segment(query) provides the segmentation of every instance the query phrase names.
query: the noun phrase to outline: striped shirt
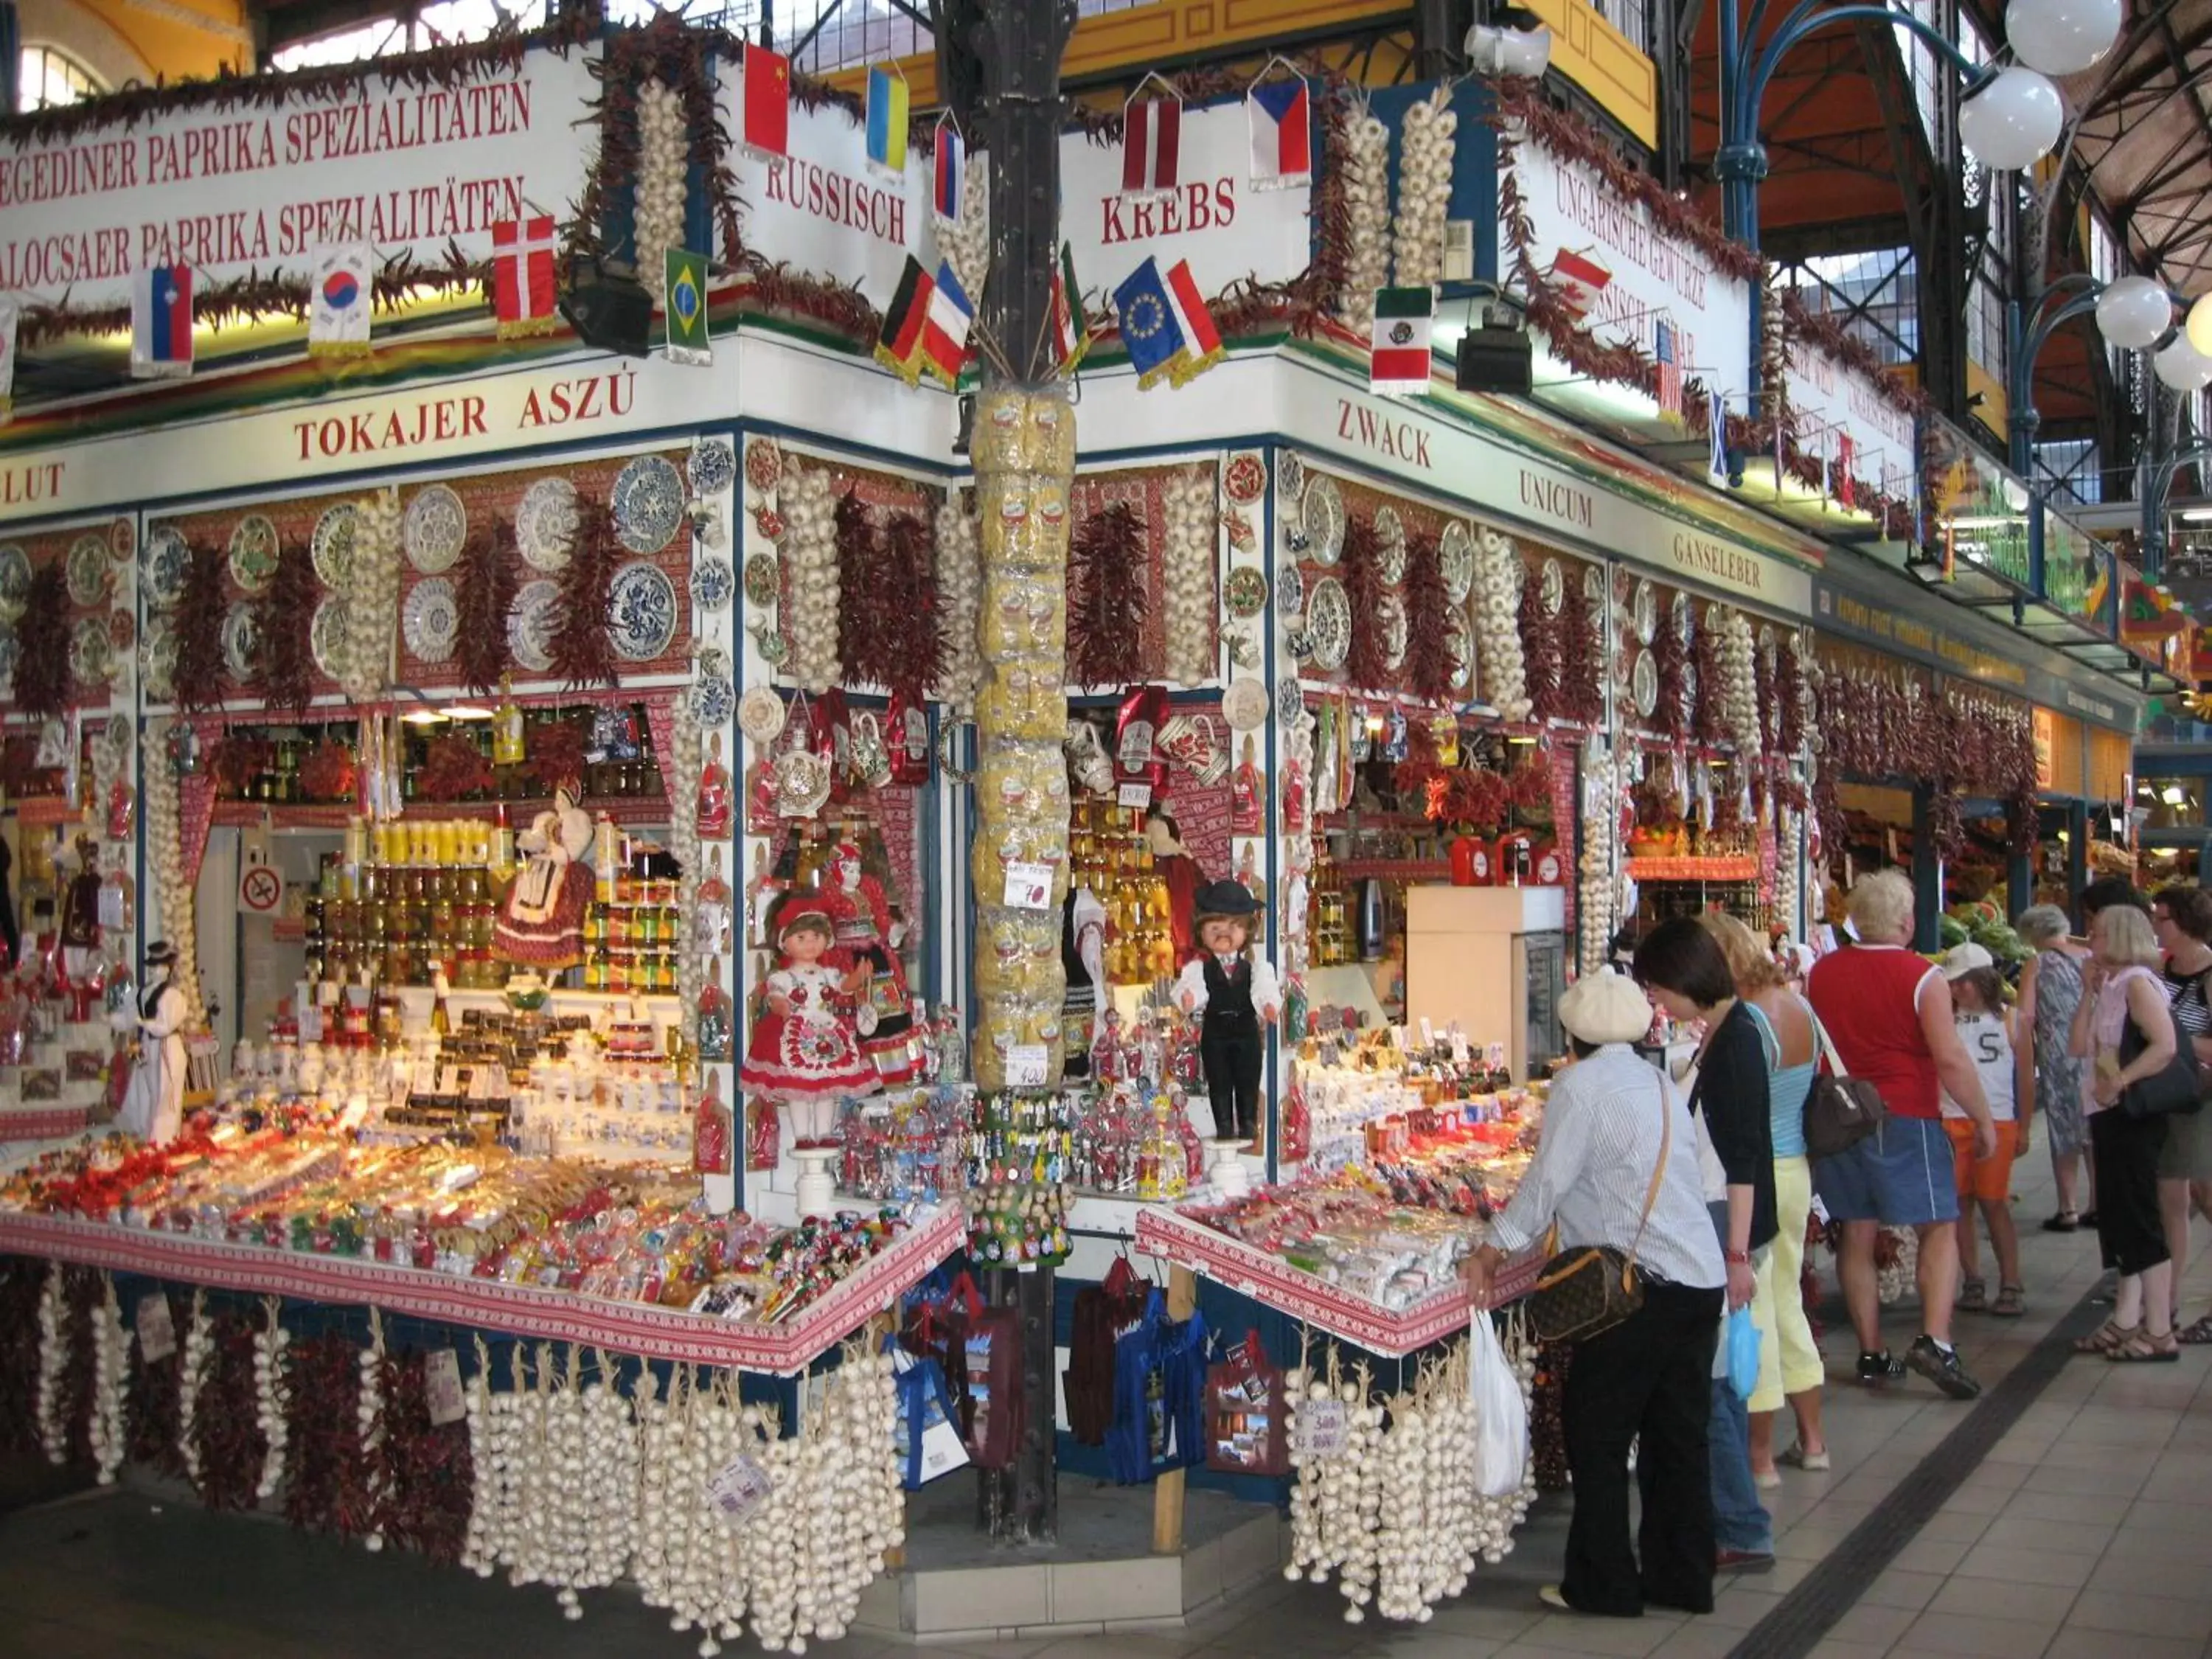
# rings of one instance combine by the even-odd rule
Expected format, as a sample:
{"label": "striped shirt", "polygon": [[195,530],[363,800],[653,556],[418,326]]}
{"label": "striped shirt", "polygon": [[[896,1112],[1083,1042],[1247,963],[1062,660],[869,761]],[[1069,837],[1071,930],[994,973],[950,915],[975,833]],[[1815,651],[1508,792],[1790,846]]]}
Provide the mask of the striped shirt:
{"label": "striped shirt", "polygon": [[2179,974],[2169,966],[2162,970],[2170,1000],[2172,1016],[2179,1036],[2192,1038],[2212,1038],[2212,1004],[2208,1004],[2208,979],[2212,979],[2212,969],[2201,969],[2193,974]]}
{"label": "striped shirt", "polygon": [[[1492,1224],[1492,1241],[1510,1255],[1537,1243],[1556,1218],[1562,1249],[1602,1245],[1635,1253],[1638,1264],[1655,1278],[1688,1288],[1716,1288],[1726,1284],[1725,1263],[1702,1195],[1693,1126],[1684,1106],[1658,1071],[1622,1045],[1611,1043],[1571,1066],[1553,1083],[1546,1108],[1539,1147],[1512,1200]],[[1642,1214],[1663,1135],[1668,1138],[1666,1166],[1647,1224]],[[1671,1115],[1671,1132],[1662,1124],[1662,1110]]]}

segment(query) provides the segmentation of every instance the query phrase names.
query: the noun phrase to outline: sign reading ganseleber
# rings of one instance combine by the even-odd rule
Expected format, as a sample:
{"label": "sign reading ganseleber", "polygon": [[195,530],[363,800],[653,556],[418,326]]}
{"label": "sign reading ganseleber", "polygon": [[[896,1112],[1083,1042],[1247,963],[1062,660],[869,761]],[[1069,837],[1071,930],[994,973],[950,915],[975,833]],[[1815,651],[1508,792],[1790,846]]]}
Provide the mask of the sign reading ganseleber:
{"label": "sign reading ganseleber", "polygon": [[596,145],[584,121],[592,87],[585,54],[539,52],[477,78],[444,87],[387,82],[373,70],[337,95],[259,107],[169,113],[137,126],[115,125],[33,143],[0,145],[0,289],[93,306],[126,301],[134,270],[167,264],[192,267],[203,288],[247,273],[304,276],[318,245],[367,240],[382,261],[407,252],[425,264],[442,264],[449,242],[477,258],[489,255],[492,224],[521,216],[530,203],[559,212],[579,196]]}

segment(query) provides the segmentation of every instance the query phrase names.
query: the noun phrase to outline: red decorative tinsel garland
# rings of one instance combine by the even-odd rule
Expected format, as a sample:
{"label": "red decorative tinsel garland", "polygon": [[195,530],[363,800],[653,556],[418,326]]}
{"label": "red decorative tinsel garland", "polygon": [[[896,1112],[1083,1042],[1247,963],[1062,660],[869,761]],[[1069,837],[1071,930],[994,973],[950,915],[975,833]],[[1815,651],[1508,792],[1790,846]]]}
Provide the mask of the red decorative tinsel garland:
{"label": "red decorative tinsel garland", "polygon": [[1453,666],[1449,627],[1452,611],[1441,568],[1439,540],[1425,531],[1408,537],[1405,596],[1408,628],[1406,680],[1413,695],[1427,702],[1447,705],[1455,701],[1452,683]]}
{"label": "red decorative tinsel garland", "polygon": [[1144,563],[1146,523],[1130,503],[1117,501],[1085,517],[1072,538],[1068,566],[1066,677],[1068,686],[1117,688],[1142,679],[1142,635],[1148,607],[1148,591],[1139,575]]}
{"label": "red decorative tinsel garland", "polygon": [[1349,684],[1358,689],[1380,692],[1394,689],[1395,676],[1388,666],[1379,611],[1384,590],[1380,568],[1380,538],[1370,514],[1357,512],[1349,514],[1344,533],[1340,574],[1349,602],[1352,619],[1351,638],[1345,666]]}
{"label": "red decorative tinsel garland", "polygon": [[66,711],[73,692],[68,599],[65,577],[58,559],[34,569],[17,628],[18,659],[13,679],[15,707],[39,720],[56,718]]}
{"label": "red decorative tinsel garland", "polygon": [[462,555],[455,582],[458,619],[456,662],[464,687],[477,696],[491,696],[508,668],[508,622],[517,589],[517,574],[512,553],[512,525],[503,520],[492,528],[473,528]]}
{"label": "red decorative tinsel garland", "polygon": [[312,649],[312,625],[318,602],[318,581],[307,543],[297,538],[281,544],[277,562],[265,590],[253,603],[253,622],[258,643],[251,689],[273,711],[300,716],[308,706],[317,672]]}
{"label": "red decorative tinsel garland", "polygon": [[618,675],[608,626],[611,585],[622,553],[608,505],[587,494],[579,498],[577,530],[568,561],[558,574],[551,618],[550,651],[554,677],[568,690],[618,685]]}

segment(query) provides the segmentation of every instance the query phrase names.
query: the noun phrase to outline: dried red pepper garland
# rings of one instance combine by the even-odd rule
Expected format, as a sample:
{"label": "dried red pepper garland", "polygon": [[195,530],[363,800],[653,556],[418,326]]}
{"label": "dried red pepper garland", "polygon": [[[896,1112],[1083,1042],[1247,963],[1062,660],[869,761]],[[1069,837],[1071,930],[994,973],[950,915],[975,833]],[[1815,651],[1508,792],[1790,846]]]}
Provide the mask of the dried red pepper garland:
{"label": "dried red pepper garland", "polygon": [[[158,1361],[145,1361],[139,1344],[134,1338],[130,1346],[130,1360],[125,1389],[126,1451],[129,1461],[172,1477],[184,1473],[179,1447],[181,1352],[176,1349]],[[169,1305],[173,1330],[182,1332],[190,1316],[189,1298],[180,1299],[163,1289],[143,1293],[165,1297]],[[135,1321],[136,1303],[125,1309],[125,1317]]]}
{"label": "dried red pepper garland", "polygon": [[198,1469],[197,1489],[203,1503],[213,1511],[255,1508],[268,1443],[260,1425],[255,1370],[255,1326],[252,1317],[228,1308],[214,1314],[210,1320],[210,1346],[195,1400],[192,1433]]}
{"label": "dried red pepper garland", "polygon": [[1692,735],[1700,744],[1717,745],[1728,741],[1729,736],[1723,704],[1717,633],[1714,623],[1713,609],[1710,606],[1698,620],[1692,647],[1696,677]]}
{"label": "dried red pepper garland", "polygon": [[429,1419],[425,1358],[419,1350],[396,1356],[386,1354],[379,1363],[380,1433],[378,1454],[381,1469],[374,1509],[375,1531],[394,1545],[412,1550],[441,1565],[457,1564],[463,1551],[473,1498],[472,1456],[465,1421],[434,1426]]}
{"label": "dried red pepper garland", "polygon": [[307,543],[297,538],[283,544],[267,588],[253,603],[252,617],[258,643],[251,687],[272,711],[302,714],[313,693],[317,671],[312,650],[312,623],[318,604],[318,581]]}
{"label": "dried red pepper garland", "polygon": [[480,696],[491,695],[508,665],[508,622],[517,589],[517,576],[510,550],[512,526],[501,520],[494,529],[473,529],[462,555],[456,585],[458,619],[456,662],[464,687]]}
{"label": "dried red pepper garland", "polygon": [[884,632],[900,624],[870,601],[877,570],[877,532],[867,507],[854,488],[848,487],[839,495],[834,511],[834,540],[838,574],[837,659],[845,684],[879,685]]}
{"label": "dried red pepper garland", "polygon": [[176,615],[174,632],[178,645],[173,678],[175,702],[181,708],[196,713],[218,705],[227,678],[222,633],[228,609],[223,586],[227,561],[225,550],[210,540],[190,545],[189,559]]}
{"label": "dried red pepper garland", "polygon": [[1449,628],[1452,611],[1441,568],[1439,538],[1423,531],[1408,538],[1405,597],[1408,629],[1406,678],[1413,694],[1425,701],[1446,705],[1455,701],[1452,679],[1454,667]]}
{"label": "dried red pepper garland", "polygon": [[427,801],[456,802],[489,793],[496,781],[493,768],[470,737],[450,733],[428,739],[418,781],[418,792]]}
{"label": "dried red pepper garland", "polygon": [[1518,621],[1523,651],[1525,690],[1530,701],[1532,716],[1540,721],[1561,714],[1559,642],[1553,617],[1544,605],[1541,591],[1543,585],[1534,572],[1525,573],[1519,601]]}
{"label": "dried red pepper garland", "polygon": [[1067,581],[1066,682],[1072,686],[1117,687],[1142,679],[1143,632],[1149,598],[1146,583],[1137,578],[1144,568],[1146,523],[1130,503],[1116,501],[1085,517],[1071,543]]}
{"label": "dried red pepper garland", "polygon": [[1559,712],[1565,719],[1581,725],[1596,726],[1603,718],[1606,663],[1598,616],[1591,603],[1585,581],[1577,575],[1565,584],[1561,610],[1556,623],[1560,665]]}
{"label": "dried red pepper garland", "polygon": [[64,1267],[64,1282],[67,1325],[67,1358],[61,1378],[59,1419],[65,1426],[67,1462],[74,1467],[90,1467],[94,1461],[90,1435],[94,1406],[95,1322],[103,1309],[105,1279],[99,1269],[73,1265]]}
{"label": "dried red pepper garland", "polygon": [[58,561],[33,571],[21,616],[16,624],[18,658],[13,680],[15,706],[21,712],[38,719],[57,718],[65,711],[73,692],[67,592],[64,574]]}
{"label": "dried red pepper garland", "polygon": [[287,1349],[287,1477],[283,1501],[284,1516],[294,1528],[352,1537],[369,1534],[375,1521],[359,1419],[362,1376],[359,1346],[342,1334],[330,1334],[295,1340]]}
{"label": "dried red pepper garland", "polygon": [[609,626],[611,589],[622,553],[609,506],[588,493],[579,499],[577,531],[568,562],[557,575],[550,647],[554,676],[566,689],[575,690],[619,684]]}
{"label": "dried red pepper garland", "polygon": [[35,1408],[40,1362],[40,1308],[46,1271],[46,1264],[22,1258],[0,1259],[0,1453],[28,1458],[40,1453]]}
{"label": "dried red pepper garland", "polygon": [[1539,1492],[1566,1491],[1570,1484],[1564,1436],[1563,1408],[1565,1383],[1572,1353],[1571,1344],[1542,1344],[1537,1349],[1530,1403],[1531,1462]]}
{"label": "dried red pepper garland", "polygon": [[1345,667],[1350,685],[1363,690],[1382,692],[1393,689],[1395,677],[1389,667],[1379,612],[1383,592],[1380,565],[1380,538],[1370,514],[1354,513],[1348,517],[1344,536],[1340,572],[1352,619],[1352,635]]}
{"label": "dried red pepper garland", "polygon": [[1653,653],[1656,691],[1653,719],[1654,729],[1678,744],[1686,738],[1690,730],[1687,696],[1687,647],[1670,615],[1662,618],[1648,648]]}
{"label": "dried red pepper garland", "polygon": [[871,601],[882,615],[896,623],[884,646],[882,667],[886,691],[904,694],[910,702],[920,704],[927,687],[939,680],[944,668],[945,644],[940,625],[933,527],[924,515],[908,511],[892,514],[883,529],[879,587]]}

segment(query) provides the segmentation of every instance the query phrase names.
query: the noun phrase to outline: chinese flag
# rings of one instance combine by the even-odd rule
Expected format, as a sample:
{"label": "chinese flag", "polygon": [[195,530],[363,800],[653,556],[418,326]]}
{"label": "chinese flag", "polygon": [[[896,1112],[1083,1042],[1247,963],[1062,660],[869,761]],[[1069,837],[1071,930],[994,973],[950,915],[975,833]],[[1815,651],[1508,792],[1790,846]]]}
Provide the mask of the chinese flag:
{"label": "chinese flag", "polygon": [[749,42],[744,50],[743,82],[742,143],[748,148],[775,156],[787,155],[790,68],[786,57]]}

